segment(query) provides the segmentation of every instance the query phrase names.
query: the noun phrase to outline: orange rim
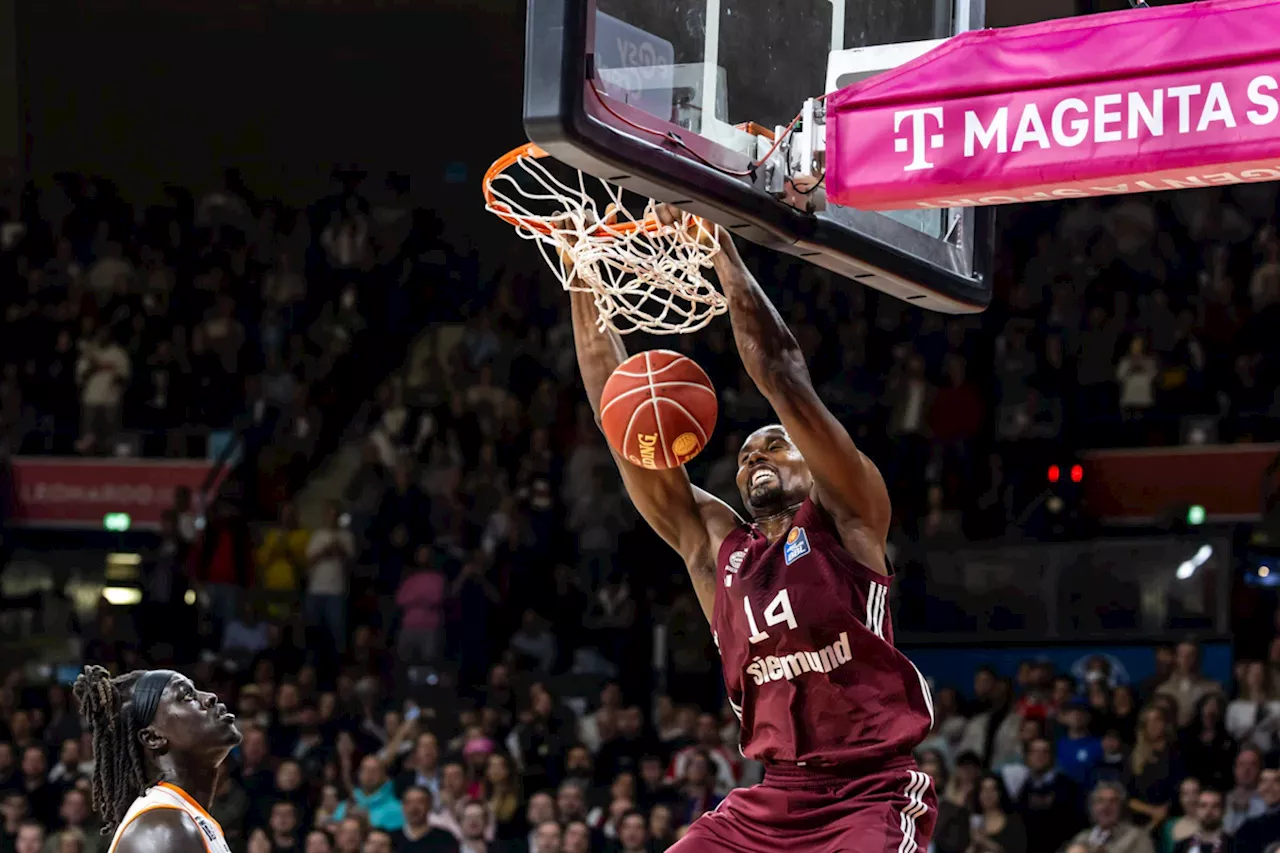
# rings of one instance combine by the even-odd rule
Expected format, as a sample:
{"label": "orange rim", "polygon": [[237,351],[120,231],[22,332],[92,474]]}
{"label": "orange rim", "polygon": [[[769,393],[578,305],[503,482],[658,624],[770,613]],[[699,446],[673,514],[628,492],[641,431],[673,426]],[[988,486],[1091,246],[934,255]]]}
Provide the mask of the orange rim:
{"label": "orange rim", "polygon": [[[519,215],[505,202],[496,197],[492,189],[492,182],[509,168],[523,159],[541,159],[549,156],[547,152],[532,142],[513,149],[497,159],[486,172],[483,179],[483,193],[487,208],[498,217],[512,226],[550,235],[553,229],[543,220]],[[618,233],[629,234],[642,227],[647,231],[657,230],[661,225],[655,216],[647,215],[643,220],[618,223],[611,223],[609,227],[599,226],[590,234],[594,237],[606,237]]]}

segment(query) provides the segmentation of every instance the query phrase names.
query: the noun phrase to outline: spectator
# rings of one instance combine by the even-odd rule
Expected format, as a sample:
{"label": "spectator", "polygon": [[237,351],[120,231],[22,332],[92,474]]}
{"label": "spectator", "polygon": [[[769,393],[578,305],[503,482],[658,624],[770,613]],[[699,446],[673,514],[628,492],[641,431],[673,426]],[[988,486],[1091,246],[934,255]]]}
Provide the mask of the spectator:
{"label": "spectator", "polygon": [[1166,681],[1157,688],[1157,694],[1167,695],[1174,700],[1177,713],[1177,725],[1182,728],[1191,723],[1199,700],[1212,691],[1221,693],[1221,687],[1200,673],[1200,655],[1198,646],[1192,642],[1182,642],[1176,647],[1174,671]]}
{"label": "spectator", "polygon": [[1029,774],[1017,800],[1017,811],[1026,828],[1026,837],[1035,839],[1047,847],[1056,848],[1072,836],[1082,822],[1079,803],[1083,800],[1079,787],[1055,767],[1052,744],[1047,740],[1038,736],[1027,745],[1026,764]]}
{"label": "spectator", "polygon": [[1258,792],[1267,809],[1262,815],[1248,819],[1237,829],[1235,836],[1236,847],[1234,853],[1260,853],[1268,848],[1269,843],[1280,838],[1280,769],[1267,769],[1261,772]]}
{"label": "spectator", "polygon": [[1242,744],[1255,746],[1266,755],[1280,747],[1280,698],[1270,684],[1269,672],[1262,661],[1247,661],[1243,666],[1244,675],[1240,688],[1240,695],[1227,706],[1225,725],[1229,734]]}
{"label": "spectator", "polygon": [[1104,851],[1108,853],[1154,853],[1154,848],[1148,834],[1124,819],[1125,792],[1123,787],[1116,783],[1102,783],[1090,794],[1090,810],[1093,826],[1078,833],[1072,840],[1073,845],[1081,845],[1089,853]]}
{"label": "spectator", "polygon": [[324,526],[311,534],[307,548],[308,572],[304,605],[306,624],[327,648],[339,654],[345,652],[347,632],[347,604],[346,597],[350,573],[350,562],[357,555],[354,537],[347,528],[337,503],[330,503],[325,510]]}
{"label": "spectator", "polygon": [[980,782],[977,795],[978,809],[971,826],[971,841],[967,849],[971,853],[1028,853],[1027,833],[1020,817],[1013,813],[1012,805],[1002,780],[997,775],[987,774]]}
{"label": "spectator", "polygon": [[101,328],[95,332],[92,339],[83,346],[76,367],[76,378],[81,390],[81,435],[76,447],[83,453],[102,453],[110,451],[122,425],[122,410],[123,392],[131,376],[131,364],[128,353],[114,340],[110,328]]}
{"label": "spectator", "polygon": [[1166,820],[1177,792],[1172,780],[1182,777],[1181,763],[1171,731],[1171,722],[1163,709],[1153,705],[1143,711],[1135,745],[1130,756],[1128,786],[1130,794],[1129,807],[1141,827],[1149,831]]}
{"label": "spectator", "polygon": [[396,592],[395,603],[400,608],[399,621],[400,629],[397,645],[398,657],[406,662],[431,663],[439,659],[443,646],[444,608],[447,598],[447,579],[439,567],[434,550],[429,545],[420,545],[415,550],[413,563]]}
{"label": "spectator", "polygon": [[1080,786],[1088,785],[1094,774],[1095,768],[1103,756],[1102,740],[1090,734],[1090,712],[1087,703],[1079,699],[1072,699],[1059,713],[1059,720],[1065,728],[1065,733],[1058,739],[1056,751],[1058,767]]}
{"label": "spectator", "polygon": [[280,506],[278,523],[268,528],[256,552],[256,565],[263,589],[272,600],[271,611],[277,615],[286,614],[285,603],[294,600],[306,576],[309,563],[307,555],[311,532],[300,527],[295,508],[291,502],[285,500]]}
{"label": "spectator", "polygon": [[457,839],[450,832],[430,825],[429,819],[433,809],[433,796],[428,789],[414,785],[404,791],[401,802],[404,816],[404,825],[397,831],[392,833],[393,850],[397,853],[457,853],[459,847]]}
{"label": "spectator", "polygon": [[1202,787],[1199,781],[1193,777],[1184,778],[1179,787],[1178,814],[1166,820],[1160,832],[1160,853],[1170,853],[1177,844],[1196,835],[1200,830],[1197,815],[1198,804]]}
{"label": "spectator", "polygon": [[1223,797],[1220,792],[1209,789],[1201,790],[1196,807],[1196,820],[1199,828],[1195,835],[1177,843],[1174,848],[1174,853],[1208,853],[1212,851],[1219,853],[1234,853],[1235,846],[1225,831],[1223,821]]}
{"label": "spectator", "polygon": [[1268,804],[1259,791],[1259,785],[1263,767],[1262,756],[1254,747],[1244,747],[1236,755],[1233,771],[1234,786],[1227,793],[1225,800],[1225,815],[1221,818],[1227,835],[1233,835],[1245,821],[1263,815],[1268,809]]}
{"label": "spectator", "polygon": [[402,828],[404,824],[404,813],[400,802],[395,796],[393,784],[386,777],[384,769],[376,757],[369,756],[360,761],[358,785],[352,790],[350,798],[340,803],[333,816],[335,821],[344,821],[350,808],[358,808],[368,815],[370,826],[387,832],[393,832]]}
{"label": "spectator", "polygon": [[1236,743],[1227,732],[1224,721],[1226,704],[1220,693],[1210,693],[1201,698],[1196,707],[1196,717],[1188,728],[1183,731],[1180,746],[1186,772],[1202,781],[1204,786],[1218,790],[1226,790],[1229,786]]}

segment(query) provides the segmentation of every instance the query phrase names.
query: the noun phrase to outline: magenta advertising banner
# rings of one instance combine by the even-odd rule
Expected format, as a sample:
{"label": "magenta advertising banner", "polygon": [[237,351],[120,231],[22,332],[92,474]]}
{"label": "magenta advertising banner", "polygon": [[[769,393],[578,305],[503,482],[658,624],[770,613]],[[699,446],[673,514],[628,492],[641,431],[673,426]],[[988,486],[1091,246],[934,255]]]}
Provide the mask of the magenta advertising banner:
{"label": "magenta advertising banner", "polygon": [[866,210],[979,206],[1280,180],[1280,4],[1270,0],[1207,0],[1195,3],[1079,17],[1026,26],[961,34],[912,62],[836,92],[828,98],[828,195],[833,202]]}

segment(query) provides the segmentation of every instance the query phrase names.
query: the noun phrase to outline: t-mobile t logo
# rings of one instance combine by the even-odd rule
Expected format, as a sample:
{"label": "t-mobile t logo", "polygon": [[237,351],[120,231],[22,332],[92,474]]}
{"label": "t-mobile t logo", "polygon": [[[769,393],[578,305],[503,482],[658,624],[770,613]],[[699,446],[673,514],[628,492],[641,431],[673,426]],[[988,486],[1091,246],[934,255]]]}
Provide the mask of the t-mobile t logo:
{"label": "t-mobile t logo", "polygon": [[895,138],[895,151],[899,153],[911,152],[912,158],[909,164],[904,167],[904,171],[914,171],[934,168],[934,164],[926,159],[927,150],[942,148],[944,144],[944,136],[941,132],[929,134],[928,118],[936,121],[938,131],[943,130],[943,112],[941,107],[930,108],[899,111],[895,113],[894,126],[895,133],[900,133],[904,120],[910,119],[910,126],[909,136],[900,136]]}

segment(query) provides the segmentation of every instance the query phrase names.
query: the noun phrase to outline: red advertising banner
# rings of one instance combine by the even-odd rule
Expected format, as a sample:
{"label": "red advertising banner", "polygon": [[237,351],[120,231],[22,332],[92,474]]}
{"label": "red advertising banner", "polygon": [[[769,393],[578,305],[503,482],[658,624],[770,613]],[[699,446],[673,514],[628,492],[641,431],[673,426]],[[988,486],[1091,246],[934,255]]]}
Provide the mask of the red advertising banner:
{"label": "red advertising banner", "polygon": [[1141,522],[1156,520],[1171,512],[1193,505],[1203,506],[1210,521],[1237,521],[1259,518],[1267,485],[1275,487],[1278,472],[1266,472],[1280,451],[1280,444],[1241,444],[1187,447],[1151,448],[1092,451],[1083,455],[1083,496],[1091,514],[1102,519]]}
{"label": "red advertising banner", "polygon": [[163,511],[172,506],[175,489],[184,485],[199,494],[215,463],[204,460],[106,460],[71,458],[17,457],[11,461],[12,496],[10,524],[29,527],[102,528],[106,514],[124,513],[130,516],[133,529],[158,529]]}

